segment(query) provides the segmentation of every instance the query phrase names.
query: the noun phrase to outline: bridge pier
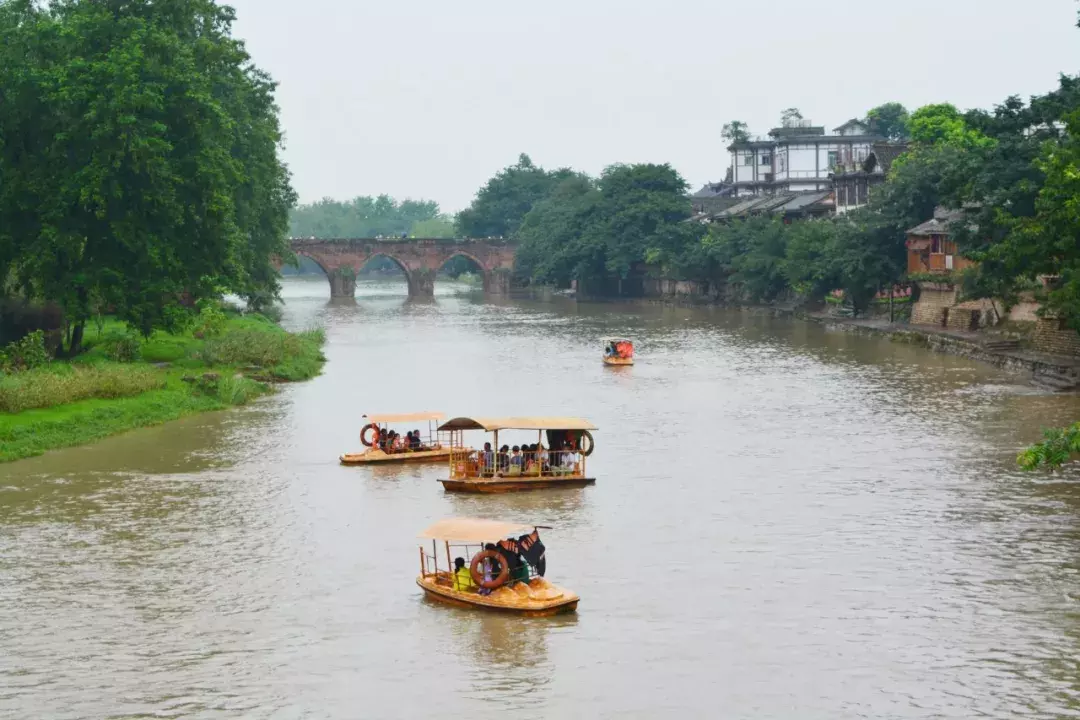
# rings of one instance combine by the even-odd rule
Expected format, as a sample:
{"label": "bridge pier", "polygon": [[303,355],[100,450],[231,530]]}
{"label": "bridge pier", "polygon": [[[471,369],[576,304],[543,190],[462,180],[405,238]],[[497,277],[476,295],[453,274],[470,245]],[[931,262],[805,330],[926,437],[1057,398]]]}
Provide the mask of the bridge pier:
{"label": "bridge pier", "polygon": [[486,294],[497,296],[510,296],[511,280],[512,272],[507,269],[499,268],[484,273],[483,278],[483,289]]}
{"label": "bridge pier", "polygon": [[356,290],[356,272],[350,265],[343,265],[332,270],[327,275],[331,290],[331,298],[354,298]]}
{"label": "bridge pier", "polygon": [[418,269],[407,271],[408,297],[416,299],[429,299],[434,298],[434,286],[436,274],[436,270]]}

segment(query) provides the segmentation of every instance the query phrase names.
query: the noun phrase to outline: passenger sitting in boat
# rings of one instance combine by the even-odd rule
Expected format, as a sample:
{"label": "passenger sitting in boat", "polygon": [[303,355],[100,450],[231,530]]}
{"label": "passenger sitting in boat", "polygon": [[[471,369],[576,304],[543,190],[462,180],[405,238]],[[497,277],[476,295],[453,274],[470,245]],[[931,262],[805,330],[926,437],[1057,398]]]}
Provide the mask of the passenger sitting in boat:
{"label": "passenger sitting in boat", "polygon": [[614,357],[615,353],[614,343],[608,343],[604,350],[605,357]]}
{"label": "passenger sitting in boat", "polygon": [[412,431],[408,431],[406,437],[404,445],[406,450],[411,451],[414,449],[414,440]]}
{"label": "passenger sitting in boat", "polygon": [[537,464],[542,474],[543,473],[550,472],[551,469],[548,452],[541,443],[536,446],[537,453],[536,451]]}
{"label": "passenger sitting in boat", "polygon": [[378,445],[380,450],[385,453],[389,453],[390,443],[392,439],[392,432],[383,431],[379,433]]}
{"label": "passenger sitting in boat", "polygon": [[480,455],[482,473],[489,476],[494,474],[494,455],[491,444],[490,442],[485,442],[483,451]]}
{"label": "passenger sitting in boat", "polygon": [[509,461],[509,475],[520,475],[523,469],[523,458],[520,452],[520,447],[516,445],[512,447],[512,454]]}
{"label": "passenger sitting in boat", "polygon": [[501,541],[491,548],[497,551],[506,559],[509,569],[509,582],[516,582],[527,581],[529,576],[528,568],[521,557],[519,548],[516,541],[512,539],[506,539]]}
{"label": "passenger sitting in boat", "polygon": [[420,438],[420,433],[418,429],[414,429],[412,434],[413,438],[411,446],[413,450],[418,451],[426,450]]}
{"label": "passenger sitting in boat", "polygon": [[474,589],[476,586],[472,579],[470,569],[466,566],[464,558],[459,557],[455,559],[454,585],[454,589],[460,591],[468,591]]}
{"label": "passenger sitting in boat", "polygon": [[499,450],[497,458],[498,470],[501,473],[505,473],[509,471],[510,467],[510,447],[507,445],[503,445]]}
{"label": "passenger sitting in boat", "polygon": [[571,444],[567,441],[562,458],[562,463],[564,472],[571,473],[575,472],[580,461],[580,457]]}

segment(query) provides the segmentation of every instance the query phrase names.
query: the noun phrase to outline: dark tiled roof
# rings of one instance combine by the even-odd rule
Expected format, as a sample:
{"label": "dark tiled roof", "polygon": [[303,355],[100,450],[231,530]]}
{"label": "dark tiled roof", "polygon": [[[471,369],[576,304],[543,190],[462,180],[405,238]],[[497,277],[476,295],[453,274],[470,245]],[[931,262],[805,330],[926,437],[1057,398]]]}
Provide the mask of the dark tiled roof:
{"label": "dark tiled roof", "polygon": [[935,210],[933,218],[907,231],[907,234],[919,236],[931,235],[948,234],[949,224],[963,216],[963,211],[959,210],[953,210],[939,207]]}
{"label": "dark tiled roof", "polygon": [[909,145],[907,142],[880,142],[873,144],[872,150],[877,162],[877,166],[881,168],[884,173],[887,174],[895,160],[908,149]]}

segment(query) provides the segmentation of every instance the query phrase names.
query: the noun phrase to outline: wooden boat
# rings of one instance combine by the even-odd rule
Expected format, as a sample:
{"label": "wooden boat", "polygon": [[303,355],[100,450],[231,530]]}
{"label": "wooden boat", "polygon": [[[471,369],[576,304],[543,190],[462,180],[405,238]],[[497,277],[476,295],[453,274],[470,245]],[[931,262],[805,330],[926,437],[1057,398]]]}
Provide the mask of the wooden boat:
{"label": "wooden boat", "polygon": [[[586,464],[595,447],[590,431],[598,429],[588,421],[576,418],[545,417],[505,418],[475,418],[459,417],[442,424],[438,430],[450,434],[449,477],[440,481],[448,492],[501,493],[548,489],[581,487],[595,483],[595,478],[588,475]],[[536,432],[536,452],[526,445],[520,453],[500,452],[499,433],[509,431]],[[494,445],[486,442],[484,451],[465,446],[464,431],[480,430],[493,433]],[[546,433],[547,448],[543,447]]]}
{"label": "wooden boat", "polygon": [[633,342],[625,338],[608,338],[604,340],[605,346],[603,361],[605,365],[612,366],[629,366],[634,364],[633,356],[634,352]]}
{"label": "wooden boat", "polygon": [[[485,559],[502,557],[497,553],[484,551],[485,545],[503,542],[520,550],[519,539],[539,540],[539,526],[471,518],[451,518],[437,522],[422,533],[419,538],[431,541],[430,556],[425,544],[420,546],[421,573],[415,581],[429,599],[446,605],[534,617],[541,617],[574,612],[580,599],[574,592],[550,583],[541,575],[546,560],[539,560],[540,569],[524,562],[516,580],[509,580],[509,569],[485,573],[482,569],[504,561]],[[455,575],[454,555],[467,562],[470,584],[464,588],[459,576]],[[440,568],[438,557],[441,550],[445,550],[446,568]],[[494,586],[489,594],[480,594],[480,586]]]}
{"label": "wooden boat", "polygon": [[[438,431],[433,428],[434,424],[442,420],[444,416],[440,413],[414,413],[412,414],[390,414],[363,416],[367,422],[363,427],[360,434],[360,441],[369,448],[363,452],[342,454],[339,459],[342,465],[368,465],[437,462],[447,461],[451,455],[448,439],[444,442],[440,439]],[[421,438],[421,449],[414,450],[403,446],[398,450],[390,450],[381,439],[389,436],[392,432],[389,426],[393,424],[410,424],[424,422],[428,424],[427,438]],[[413,431],[406,429],[406,434]]]}

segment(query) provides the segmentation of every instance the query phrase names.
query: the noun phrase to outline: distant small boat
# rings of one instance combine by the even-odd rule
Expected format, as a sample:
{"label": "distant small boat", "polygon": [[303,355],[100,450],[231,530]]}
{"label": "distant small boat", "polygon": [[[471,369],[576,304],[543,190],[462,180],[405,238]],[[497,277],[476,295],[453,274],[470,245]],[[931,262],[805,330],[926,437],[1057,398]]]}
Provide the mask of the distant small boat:
{"label": "distant small boat", "polygon": [[[574,592],[551,583],[542,576],[547,567],[542,545],[539,538],[539,526],[471,518],[450,518],[435,523],[420,535],[421,540],[431,540],[430,555],[425,543],[420,546],[421,573],[415,581],[429,599],[448,605],[534,617],[540,617],[575,612],[580,599]],[[454,554],[466,563],[460,570],[455,570]],[[512,571],[508,559],[518,557],[519,566]],[[445,549],[445,569],[440,567],[439,554]],[[484,549],[489,544],[498,545],[504,551]]]}
{"label": "distant small boat", "polygon": [[[342,465],[366,465],[441,462],[449,460],[451,452],[449,445],[441,442],[434,425],[445,417],[440,413],[414,413],[410,414],[391,414],[363,416],[368,422],[363,427],[360,434],[361,443],[370,449],[361,452],[342,454],[339,459]],[[414,431],[407,428],[405,437],[390,429],[391,424],[410,424],[428,422],[428,434],[417,442],[407,443],[408,434]]]}
{"label": "distant small boat", "polygon": [[634,346],[631,340],[623,338],[609,338],[604,340],[605,346],[603,358],[604,365],[615,366],[626,366],[633,365]]}

